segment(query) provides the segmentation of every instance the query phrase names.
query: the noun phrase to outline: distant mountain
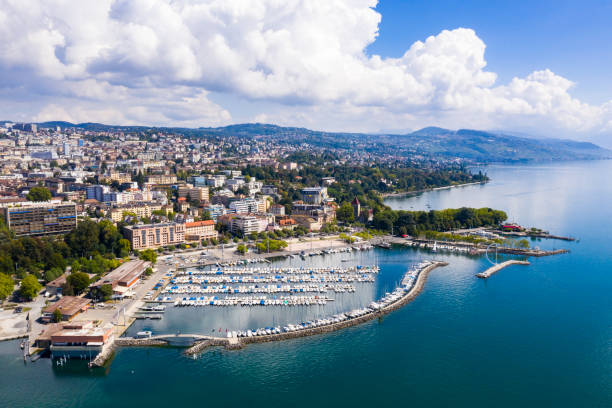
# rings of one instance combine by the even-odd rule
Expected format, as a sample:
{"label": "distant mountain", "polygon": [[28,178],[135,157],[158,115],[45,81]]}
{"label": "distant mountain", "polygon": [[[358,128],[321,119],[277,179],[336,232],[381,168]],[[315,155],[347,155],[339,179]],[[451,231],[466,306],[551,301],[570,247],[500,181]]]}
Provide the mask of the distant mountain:
{"label": "distant mountain", "polygon": [[485,162],[515,162],[538,161],[574,160],[612,158],[612,151],[600,147],[592,143],[575,141],[563,139],[550,139],[544,138],[536,139],[476,130],[462,129],[456,131],[439,128],[428,127],[406,135],[397,137],[398,141],[406,141],[421,145],[421,149],[430,153],[446,156],[454,155],[471,160]]}
{"label": "distant mountain", "polygon": [[331,148],[410,158],[415,157],[433,160],[440,159],[462,159],[472,162],[486,163],[493,162],[540,162],[547,161],[607,159],[612,158],[612,151],[591,143],[561,139],[524,137],[498,131],[492,132],[466,129],[452,130],[436,127],[428,127],[406,134],[376,134],[329,132],[319,131],[296,127],[284,127],[271,124],[254,123],[238,124],[221,127],[184,128],[110,125],[95,123],[86,123],[74,124],[67,122],[55,121],[37,124],[42,128],[81,128],[86,130],[99,131],[146,132],[165,131],[184,134],[189,137],[223,136],[231,136],[249,139],[267,140],[298,146],[305,143],[322,148]]}

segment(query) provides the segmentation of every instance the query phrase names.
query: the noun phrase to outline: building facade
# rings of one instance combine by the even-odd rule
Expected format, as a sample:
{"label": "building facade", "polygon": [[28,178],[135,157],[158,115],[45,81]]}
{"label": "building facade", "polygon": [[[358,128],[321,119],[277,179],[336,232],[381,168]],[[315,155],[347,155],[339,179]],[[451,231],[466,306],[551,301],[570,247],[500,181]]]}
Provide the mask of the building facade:
{"label": "building facade", "polygon": [[15,232],[16,236],[37,236],[63,234],[67,233],[76,228],[77,222],[76,204],[72,202],[59,202],[49,201],[47,202],[30,202],[10,203],[2,205],[2,209],[5,221],[8,227]]}
{"label": "building facade", "polygon": [[180,244],[185,242],[185,224],[175,223],[161,223],[157,224],[151,224],[137,225],[124,227],[124,237],[129,240],[133,249],[139,250],[156,248],[161,246],[174,245]]}
{"label": "building facade", "polygon": [[190,241],[206,239],[217,238],[217,232],[215,229],[215,222],[212,220],[206,220],[202,221],[191,222],[185,223],[185,234],[186,240],[192,240]]}

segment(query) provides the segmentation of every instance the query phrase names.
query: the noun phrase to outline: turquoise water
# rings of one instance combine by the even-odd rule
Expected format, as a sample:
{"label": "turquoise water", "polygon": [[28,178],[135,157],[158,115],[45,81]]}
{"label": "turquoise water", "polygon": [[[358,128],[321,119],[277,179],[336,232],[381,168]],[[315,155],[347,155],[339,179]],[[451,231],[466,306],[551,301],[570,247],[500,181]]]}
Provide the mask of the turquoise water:
{"label": "turquoise water", "polygon": [[[530,267],[509,267],[485,282],[472,276],[486,267],[486,261],[478,258],[436,254],[436,258],[449,260],[452,265],[432,271],[422,294],[410,304],[378,321],[326,335],[270,344],[251,345],[241,351],[209,350],[195,360],[182,356],[181,349],[163,348],[121,349],[108,369],[89,370],[79,362],[56,368],[46,358],[26,365],[20,360],[17,341],[0,343],[0,406],[14,407],[233,406],[402,406],[509,407],[523,406],[612,407],[612,235],[610,227],[612,216],[612,162],[579,162],[555,165],[487,168],[491,183],[429,193],[388,202],[396,208],[439,208],[463,206],[488,206],[506,210],[517,222],[580,238],[580,242],[543,241],[536,244],[545,247],[567,247],[571,254],[533,260]],[[384,268],[384,279],[390,286],[412,260],[432,256],[405,249],[372,252],[370,256]]]}

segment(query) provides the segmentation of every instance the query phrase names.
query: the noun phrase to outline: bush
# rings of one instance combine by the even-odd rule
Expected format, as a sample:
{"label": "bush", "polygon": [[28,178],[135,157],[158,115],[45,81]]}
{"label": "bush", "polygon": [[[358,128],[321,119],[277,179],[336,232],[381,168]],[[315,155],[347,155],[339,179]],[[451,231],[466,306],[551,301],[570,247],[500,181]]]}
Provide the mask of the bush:
{"label": "bush", "polygon": [[0,300],[3,300],[9,297],[13,292],[14,286],[14,282],[10,275],[4,274],[5,273],[0,273]]}
{"label": "bush", "polygon": [[57,308],[56,308],[53,313],[53,314],[52,318],[53,322],[58,323],[62,321],[62,315],[61,311]]}

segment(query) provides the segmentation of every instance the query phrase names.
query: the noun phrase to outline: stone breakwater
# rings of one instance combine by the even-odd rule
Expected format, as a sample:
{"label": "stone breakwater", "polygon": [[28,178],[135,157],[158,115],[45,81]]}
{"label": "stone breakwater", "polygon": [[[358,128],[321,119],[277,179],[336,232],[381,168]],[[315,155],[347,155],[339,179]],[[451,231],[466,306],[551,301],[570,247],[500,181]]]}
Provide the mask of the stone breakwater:
{"label": "stone breakwater", "polygon": [[509,266],[514,265],[529,265],[531,264],[527,261],[513,260],[510,260],[497,264],[487,269],[486,271],[476,274],[477,277],[484,279],[488,278],[499,271]]}

